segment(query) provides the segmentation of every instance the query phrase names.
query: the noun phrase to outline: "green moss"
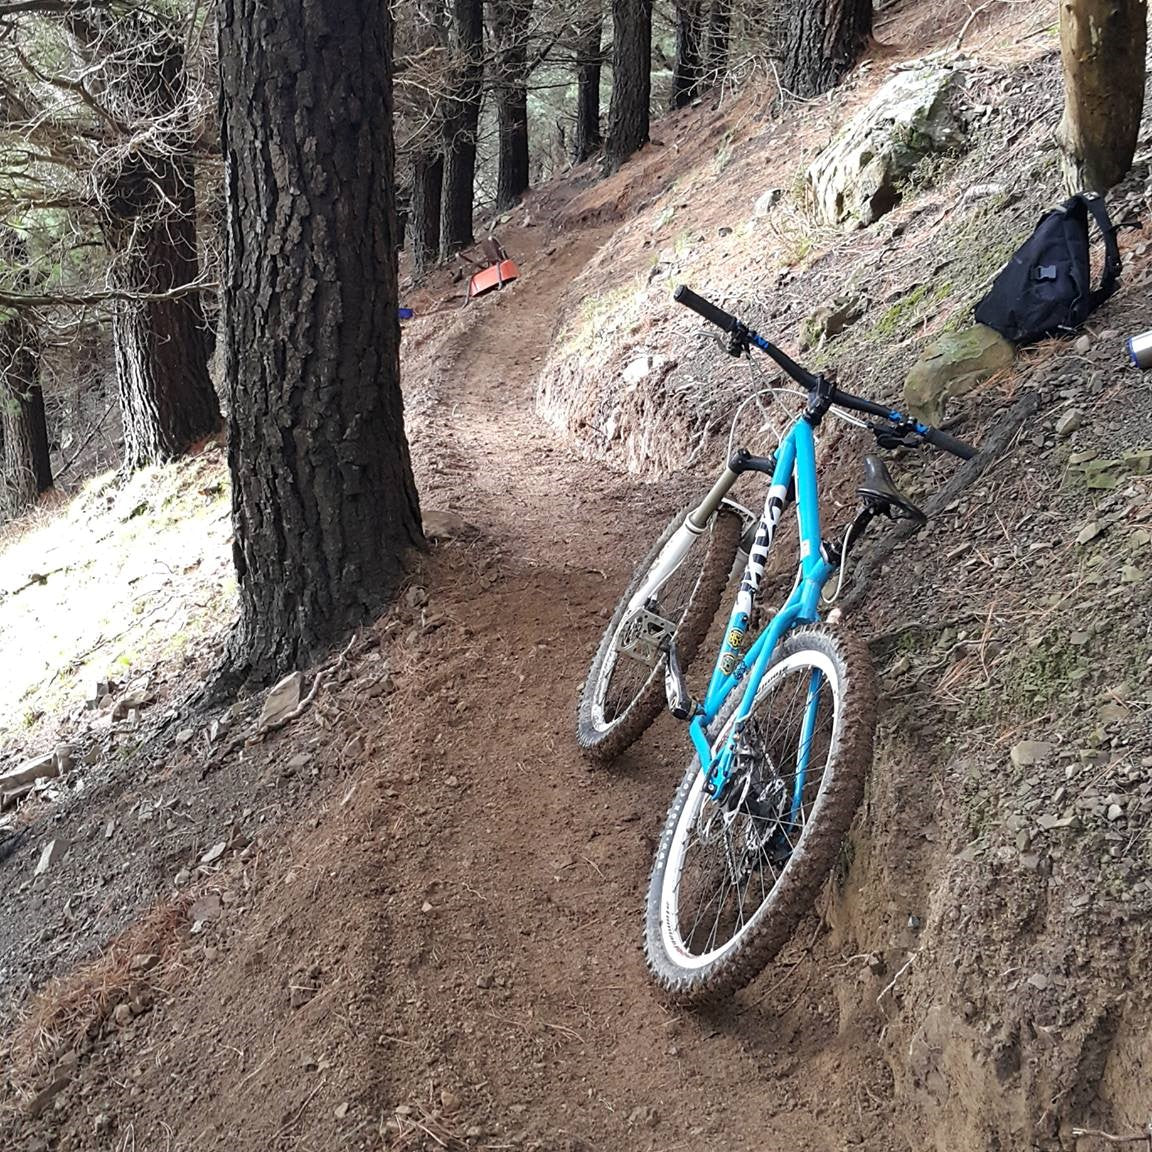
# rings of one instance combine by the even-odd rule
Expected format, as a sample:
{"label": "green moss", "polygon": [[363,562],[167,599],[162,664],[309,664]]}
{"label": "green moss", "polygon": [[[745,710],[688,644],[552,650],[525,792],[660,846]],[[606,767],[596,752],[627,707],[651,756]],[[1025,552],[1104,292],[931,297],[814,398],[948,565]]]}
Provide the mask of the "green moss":
{"label": "green moss", "polygon": [[895,337],[911,329],[929,311],[951,295],[953,291],[952,281],[943,281],[938,283],[926,282],[919,284],[889,307],[876,321],[875,331],[886,337]]}

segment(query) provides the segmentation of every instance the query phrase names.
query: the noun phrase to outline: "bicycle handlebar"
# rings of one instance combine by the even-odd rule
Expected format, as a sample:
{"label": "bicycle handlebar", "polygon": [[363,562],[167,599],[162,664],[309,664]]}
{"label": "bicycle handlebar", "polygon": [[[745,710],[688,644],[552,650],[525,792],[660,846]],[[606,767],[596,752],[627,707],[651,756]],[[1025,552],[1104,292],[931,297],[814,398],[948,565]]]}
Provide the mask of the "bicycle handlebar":
{"label": "bicycle handlebar", "polygon": [[694,292],[685,285],[679,285],[674,292],[674,299],[697,313],[706,320],[750,345],[754,345],[773,359],[786,374],[811,392],[825,389],[828,401],[843,407],[883,419],[899,429],[913,433],[923,441],[965,460],[977,455],[977,449],[938,429],[910,419],[899,411],[829,386],[823,377],[813,374],[796,363],[790,357],[735,317]]}

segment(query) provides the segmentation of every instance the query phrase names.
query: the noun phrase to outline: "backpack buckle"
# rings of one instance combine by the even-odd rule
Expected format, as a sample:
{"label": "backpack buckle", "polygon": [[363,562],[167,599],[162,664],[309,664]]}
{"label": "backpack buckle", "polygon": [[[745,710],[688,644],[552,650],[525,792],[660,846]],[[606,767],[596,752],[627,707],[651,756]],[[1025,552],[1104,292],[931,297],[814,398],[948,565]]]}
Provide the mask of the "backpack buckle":
{"label": "backpack buckle", "polygon": [[1055,265],[1037,266],[1034,272],[1034,279],[1038,281],[1053,280],[1057,280],[1057,268]]}

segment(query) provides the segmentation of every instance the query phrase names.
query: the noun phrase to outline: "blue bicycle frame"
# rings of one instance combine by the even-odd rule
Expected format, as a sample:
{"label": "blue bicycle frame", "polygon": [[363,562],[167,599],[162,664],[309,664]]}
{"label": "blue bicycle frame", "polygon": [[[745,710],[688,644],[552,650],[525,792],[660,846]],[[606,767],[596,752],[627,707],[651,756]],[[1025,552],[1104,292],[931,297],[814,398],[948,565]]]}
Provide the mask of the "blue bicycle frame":
{"label": "blue bicycle frame", "polygon": [[[810,421],[800,417],[784,437],[776,453],[776,464],[764,511],[726,633],[724,646],[715,666],[703,704],[690,725],[691,736],[706,780],[706,789],[713,797],[722,795],[731,777],[733,754],[763,678],[781,638],[795,626],[818,620],[821,591],[834,568],[824,556],[819,516],[814,434]],[[740,653],[767,556],[792,483],[794,483],[800,542],[800,574],[790,596],[745,654]],[[799,814],[822,680],[821,672],[812,671],[792,796],[792,818]],[[734,690],[743,682],[745,688],[727,740],[714,752],[707,732]]]}

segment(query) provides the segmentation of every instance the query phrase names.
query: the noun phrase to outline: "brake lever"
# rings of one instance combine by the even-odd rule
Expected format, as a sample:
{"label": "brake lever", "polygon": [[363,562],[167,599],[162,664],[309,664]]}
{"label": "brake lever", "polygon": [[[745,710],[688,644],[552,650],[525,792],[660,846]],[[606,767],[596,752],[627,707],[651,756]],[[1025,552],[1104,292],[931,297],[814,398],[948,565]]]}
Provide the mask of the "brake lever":
{"label": "brake lever", "polygon": [[923,441],[910,424],[904,423],[897,425],[881,425],[877,423],[872,423],[867,426],[873,434],[879,447],[888,450],[903,448],[913,449],[921,446]]}

